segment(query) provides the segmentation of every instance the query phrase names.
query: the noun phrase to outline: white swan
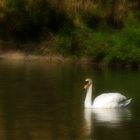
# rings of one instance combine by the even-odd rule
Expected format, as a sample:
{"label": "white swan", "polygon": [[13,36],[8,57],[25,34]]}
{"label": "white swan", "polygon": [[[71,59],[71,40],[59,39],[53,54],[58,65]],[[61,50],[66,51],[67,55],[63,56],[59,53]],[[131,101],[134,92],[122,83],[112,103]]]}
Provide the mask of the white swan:
{"label": "white swan", "polygon": [[119,93],[104,93],[95,98],[93,102],[92,101],[92,80],[89,78],[88,77],[85,81],[85,83],[84,87],[87,91],[87,92],[84,104],[85,108],[117,108],[126,107],[131,101],[131,99],[128,99],[123,95]]}

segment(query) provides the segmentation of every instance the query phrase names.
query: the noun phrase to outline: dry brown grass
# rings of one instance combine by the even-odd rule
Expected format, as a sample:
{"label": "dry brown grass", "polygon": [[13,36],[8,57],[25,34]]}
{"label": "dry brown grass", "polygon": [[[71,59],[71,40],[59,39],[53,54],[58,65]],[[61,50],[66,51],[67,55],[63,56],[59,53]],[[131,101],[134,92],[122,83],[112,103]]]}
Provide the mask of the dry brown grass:
{"label": "dry brown grass", "polygon": [[43,56],[39,55],[26,54],[21,52],[10,52],[6,53],[0,55],[0,60],[3,60],[7,62],[13,62],[11,63],[15,62],[13,63],[17,62],[32,61],[36,61],[50,63],[55,63],[53,64],[62,63],[76,63],[74,62],[81,64],[91,64],[92,62],[92,60],[91,59],[86,57],[82,57],[78,59],[74,59],[71,57],[63,57],[62,55],[58,55],[54,54],[48,55]]}
{"label": "dry brown grass", "polygon": [[92,8],[92,10],[96,8],[96,3],[92,0],[48,0],[51,5],[57,8],[62,10],[62,9],[69,13],[70,14],[74,12],[78,12],[80,10],[84,10],[88,11],[86,10],[90,11]]}

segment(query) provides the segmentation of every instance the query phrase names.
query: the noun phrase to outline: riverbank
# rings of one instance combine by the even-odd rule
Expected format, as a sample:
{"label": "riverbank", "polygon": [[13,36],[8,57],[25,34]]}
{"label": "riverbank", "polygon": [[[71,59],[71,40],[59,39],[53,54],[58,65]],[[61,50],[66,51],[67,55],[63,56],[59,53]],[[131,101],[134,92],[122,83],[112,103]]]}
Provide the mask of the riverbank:
{"label": "riverbank", "polygon": [[[71,43],[74,41],[69,42],[67,36],[64,36],[60,37],[55,36],[55,39],[50,37],[49,39],[41,41],[35,42],[28,42],[24,43],[15,41],[6,41],[0,40],[0,59],[3,60],[10,60],[31,61],[35,60],[36,61],[41,61],[57,63],[61,63],[74,62],[84,64],[95,64],[96,66],[105,67],[110,67],[125,68],[125,69],[129,68],[140,69],[140,51],[139,47],[131,46],[132,47],[127,47],[113,46],[109,45],[109,40],[112,41],[111,37],[107,40],[106,36],[105,35],[103,39],[100,34],[98,39],[93,38],[97,41],[99,42],[91,42],[92,38],[93,37],[98,37],[94,35],[92,36],[89,36],[87,40],[81,40],[82,44],[79,42],[81,45],[86,46],[79,49],[78,51],[77,46],[78,45]],[[68,48],[64,46],[70,45],[68,44],[74,45],[69,48]],[[115,40],[115,44],[119,43],[119,41]],[[80,38],[77,37],[77,42]],[[84,44],[84,42],[85,41],[88,43]],[[90,47],[88,48],[89,43]]]}
{"label": "riverbank", "polygon": [[0,60],[15,61],[43,61],[49,63],[47,62],[52,63],[65,63],[76,62],[82,64],[93,64],[92,60],[91,59],[91,58],[84,57],[78,58],[70,56],[65,57],[59,54],[55,55],[57,54],[51,54],[43,56],[39,55],[29,54],[24,52],[12,51],[11,52],[7,52],[3,53],[0,54]]}
{"label": "riverbank", "polygon": [[126,68],[131,67],[136,68],[140,67],[140,19],[139,4],[138,0],[134,1],[127,1],[123,2],[117,1],[112,3],[111,1],[105,2],[87,0],[84,5],[80,1],[75,0],[71,3],[72,2],[60,2],[56,0],[56,2],[48,1],[28,1],[24,2],[24,0],[20,1],[14,0],[10,1],[8,0],[4,0],[0,5],[1,9],[2,7],[0,18],[0,49],[1,59],[22,60],[37,59],[35,60],[58,61],[62,62],[71,61],[75,61],[77,62],[82,61],[91,62],[98,65],[110,67],[114,66]]}
{"label": "riverbank", "polygon": [[45,65],[45,63],[62,64],[67,64],[72,63],[72,64],[89,65],[93,65],[97,68],[106,69],[110,68],[113,69],[111,68],[115,69],[113,68],[122,69],[131,69],[140,70],[140,65],[134,65],[136,66],[128,65],[123,65],[119,63],[110,64],[102,63],[96,63],[91,59],[93,58],[87,57],[77,57],[69,56],[65,57],[59,54],[55,55],[57,54],[52,54],[46,55],[44,56],[31,54],[23,52],[15,51],[12,51],[8,52],[0,53],[0,60],[6,62],[21,62],[19,61],[24,62],[30,62],[34,61],[44,63]]}
{"label": "riverbank", "polygon": [[140,69],[140,64],[138,63],[130,64],[127,62],[123,62],[118,60],[110,61],[111,62],[104,60],[106,61],[99,61],[99,59],[95,59],[95,57],[100,58],[102,54],[106,52],[100,48],[97,49],[99,50],[95,50],[94,54],[90,55],[86,54],[79,55],[75,54],[75,55],[72,54],[62,53],[56,50],[58,49],[53,47],[49,44],[51,46],[48,46],[48,41],[37,42],[31,43],[19,43],[12,41],[2,41],[1,39],[0,44],[0,60],[13,61],[42,61],[46,63],[74,63],[90,65],[96,65],[96,67],[107,68],[122,68],[127,69],[129,68]]}

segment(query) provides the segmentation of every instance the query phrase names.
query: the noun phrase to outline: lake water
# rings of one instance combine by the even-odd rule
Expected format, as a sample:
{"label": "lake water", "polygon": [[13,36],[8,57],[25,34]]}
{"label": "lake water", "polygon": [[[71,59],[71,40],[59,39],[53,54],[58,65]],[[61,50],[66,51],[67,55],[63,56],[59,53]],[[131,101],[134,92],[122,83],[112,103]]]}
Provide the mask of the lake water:
{"label": "lake water", "polygon": [[[119,70],[97,69],[96,66],[91,66],[76,64],[59,64],[47,63],[39,61],[7,61],[1,60],[0,63],[0,140],[110,140],[140,140],[140,72],[128,70],[127,71]],[[128,109],[116,109],[112,110],[110,109],[98,110],[84,109],[83,102],[84,104],[85,92],[83,86],[84,80],[88,77],[93,78],[94,90],[93,96],[94,97],[103,92],[110,92],[115,91],[120,92],[129,97],[133,98],[133,101]]]}

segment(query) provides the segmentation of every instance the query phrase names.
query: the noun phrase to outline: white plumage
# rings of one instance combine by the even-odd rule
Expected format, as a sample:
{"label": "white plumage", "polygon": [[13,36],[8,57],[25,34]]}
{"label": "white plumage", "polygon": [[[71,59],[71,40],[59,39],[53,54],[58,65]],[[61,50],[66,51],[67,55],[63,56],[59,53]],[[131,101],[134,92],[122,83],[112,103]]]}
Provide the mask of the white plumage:
{"label": "white plumage", "polygon": [[96,97],[92,103],[92,80],[88,78],[84,81],[86,82],[84,88],[87,89],[87,92],[84,104],[85,108],[115,108],[126,107],[131,101],[131,99],[127,99],[125,96],[119,93],[104,93]]}

